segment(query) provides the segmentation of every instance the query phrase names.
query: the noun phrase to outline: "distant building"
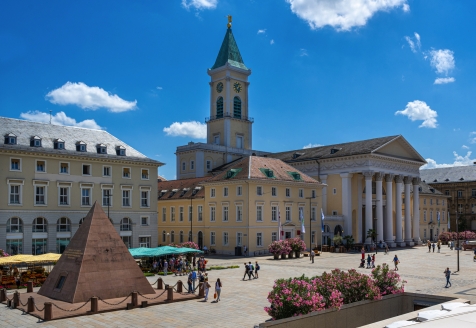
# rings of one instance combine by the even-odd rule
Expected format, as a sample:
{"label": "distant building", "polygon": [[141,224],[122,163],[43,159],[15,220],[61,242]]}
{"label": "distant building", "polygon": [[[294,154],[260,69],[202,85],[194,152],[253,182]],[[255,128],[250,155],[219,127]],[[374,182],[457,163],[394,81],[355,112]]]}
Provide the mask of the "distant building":
{"label": "distant building", "polygon": [[157,169],[162,163],[148,158],[136,150],[105,131],[32,122],[0,117],[0,134],[4,137],[0,144],[0,180],[3,184],[0,189],[3,195],[0,199],[0,247],[12,254],[41,254],[50,252],[62,253],[94,202],[98,201],[109,215],[114,225],[128,247],[157,246],[157,215],[156,202],[157,196],[156,181]]}

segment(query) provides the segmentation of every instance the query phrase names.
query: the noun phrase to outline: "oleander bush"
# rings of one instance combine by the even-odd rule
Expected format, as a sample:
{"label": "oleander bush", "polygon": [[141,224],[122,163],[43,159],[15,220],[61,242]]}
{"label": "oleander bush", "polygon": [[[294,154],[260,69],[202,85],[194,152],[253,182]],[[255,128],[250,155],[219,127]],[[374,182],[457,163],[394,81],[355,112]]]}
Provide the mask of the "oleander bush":
{"label": "oleander bush", "polygon": [[289,254],[292,250],[288,240],[278,240],[280,241],[275,241],[271,243],[268,247],[269,252],[272,254],[278,255]]}

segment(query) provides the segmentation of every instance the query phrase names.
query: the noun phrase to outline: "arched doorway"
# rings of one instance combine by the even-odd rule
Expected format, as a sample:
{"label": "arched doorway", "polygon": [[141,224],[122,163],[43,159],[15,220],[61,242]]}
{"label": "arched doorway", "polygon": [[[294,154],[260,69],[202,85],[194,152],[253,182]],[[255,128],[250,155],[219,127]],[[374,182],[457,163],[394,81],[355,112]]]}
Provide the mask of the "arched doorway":
{"label": "arched doorway", "polygon": [[334,230],[334,235],[337,235],[342,236],[343,232],[343,230],[341,226],[339,225],[337,225]]}
{"label": "arched doorway", "polygon": [[200,230],[198,233],[198,243],[199,249],[202,249],[203,247],[203,234]]}

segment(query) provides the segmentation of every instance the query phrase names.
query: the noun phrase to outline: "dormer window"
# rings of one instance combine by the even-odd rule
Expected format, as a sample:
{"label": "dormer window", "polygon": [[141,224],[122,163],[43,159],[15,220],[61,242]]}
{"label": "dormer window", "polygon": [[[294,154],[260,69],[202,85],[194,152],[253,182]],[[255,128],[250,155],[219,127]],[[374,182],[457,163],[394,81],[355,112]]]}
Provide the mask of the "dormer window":
{"label": "dormer window", "polygon": [[33,147],[40,147],[42,146],[42,142],[40,137],[36,136],[33,136],[30,141],[30,146]]}
{"label": "dormer window", "polygon": [[179,189],[173,189],[168,197],[170,198],[174,196],[178,190]]}
{"label": "dormer window", "polygon": [[104,144],[99,144],[95,147],[97,147],[97,153],[100,154],[107,154],[107,146]]}
{"label": "dormer window", "polygon": [[55,139],[54,142],[54,149],[65,149],[65,144],[64,140],[60,139]]}
{"label": "dormer window", "polygon": [[195,187],[192,193],[192,196],[195,196],[198,192],[199,191],[201,190],[201,187]]}
{"label": "dormer window", "polygon": [[266,177],[271,178],[275,178],[273,170],[265,168],[260,168],[260,170]]}
{"label": "dormer window", "polygon": [[159,198],[163,197],[167,192],[169,190],[161,190],[160,195],[159,193]]}
{"label": "dormer window", "polygon": [[293,179],[297,181],[301,181],[302,180],[301,177],[300,173],[287,171],[287,172]]}
{"label": "dormer window", "polygon": [[5,135],[5,138],[4,143],[7,144],[13,145],[17,143],[17,136],[12,133],[8,133],[10,134]]}
{"label": "dormer window", "polygon": [[296,159],[301,156],[305,154],[303,153],[295,153],[292,155],[292,159]]}
{"label": "dormer window", "polygon": [[119,156],[125,156],[126,154],[126,148],[122,146],[117,146],[116,149],[116,154]]}
{"label": "dormer window", "polygon": [[190,188],[184,188],[181,193],[180,197],[183,197],[189,189]]}
{"label": "dormer window", "polygon": [[334,154],[343,148],[331,148],[330,153],[330,154]]}
{"label": "dormer window", "polygon": [[80,141],[76,143],[76,150],[80,152],[86,152],[87,150],[87,144],[85,142],[81,141]]}
{"label": "dormer window", "polygon": [[230,170],[226,172],[225,178],[228,179],[230,179],[236,176],[242,169],[240,168],[236,169],[230,169]]}

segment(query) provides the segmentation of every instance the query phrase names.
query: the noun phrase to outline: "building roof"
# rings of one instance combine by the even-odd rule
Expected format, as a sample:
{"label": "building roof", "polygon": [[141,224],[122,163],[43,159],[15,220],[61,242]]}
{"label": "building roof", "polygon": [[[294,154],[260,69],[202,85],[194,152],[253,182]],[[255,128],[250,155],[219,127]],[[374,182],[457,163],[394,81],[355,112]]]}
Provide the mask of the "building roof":
{"label": "building roof", "polygon": [[[444,194],[438,190],[431,186],[426,183],[422,180],[419,184],[420,189],[419,194],[422,195],[433,195],[444,196]],[[412,186],[412,193],[413,191],[413,184]]]}
{"label": "building roof", "polygon": [[[154,163],[160,166],[164,164],[163,163],[150,159],[141,153],[106,131],[77,127],[65,126],[0,117],[0,133],[3,138],[11,134],[17,137],[16,144],[11,145],[4,142],[0,141],[0,148],[9,149],[17,149],[21,150],[69,155],[102,157]],[[41,147],[37,147],[31,146],[31,141],[37,135],[41,140]],[[55,141],[64,142],[64,149],[55,149],[54,145]],[[86,144],[86,152],[77,151],[77,144]],[[97,146],[107,147],[106,152],[98,154]],[[116,149],[125,149],[125,156],[117,154]]]}
{"label": "building roof", "polygon": [[[206,182],[215,182],[227,180],[231,181],[238,180],[252,180],[275,181],[282,181],[308,183],[321,184],[321,183],[279,159],[266,157],[248,156],[236,161],[235,161],[223,166],[220,168],[221,172],[215,174],[215,176]],[[270,171],[272,176],[267,175]]]}
{"label": "building roof", "polygon": [[165,181],[158,181],[158,199],[161,200],[187,199],[194,198],[203,198],[205,193],[204,188],[199,184],[211,178],[210,176],[205,177],[185,179]]}
{"label": "building roof", "polygon": [[228,28],[221,46],[220,50],[216,59],[215,63],[211,69],[215,69],[224,66],[228,63],[230,65],[241,69],[248,70],[244,63],[236,42],[232,32],[231,28]]}
{"label": "building roof", "polygon": [[376,152],[382,147],[386,145],[390,142],[403,137],[399,135],[394,136],[390,136],[365,140],[351,142],[303,149],[294,150],[267,155],[270,157],[277,158],[287,162],[295,162],[312,160],[317,159],[323,159],[343,157],[364,154],[368,154]]}
{"label": "building roof", "polygon": [[476,165],[472,165],[470,166],[459,166],[440,168],[428,169],[424,169],[420,170],[420,175],[421,179],[430,184],[433,183],[443,183],[476,181]]}

